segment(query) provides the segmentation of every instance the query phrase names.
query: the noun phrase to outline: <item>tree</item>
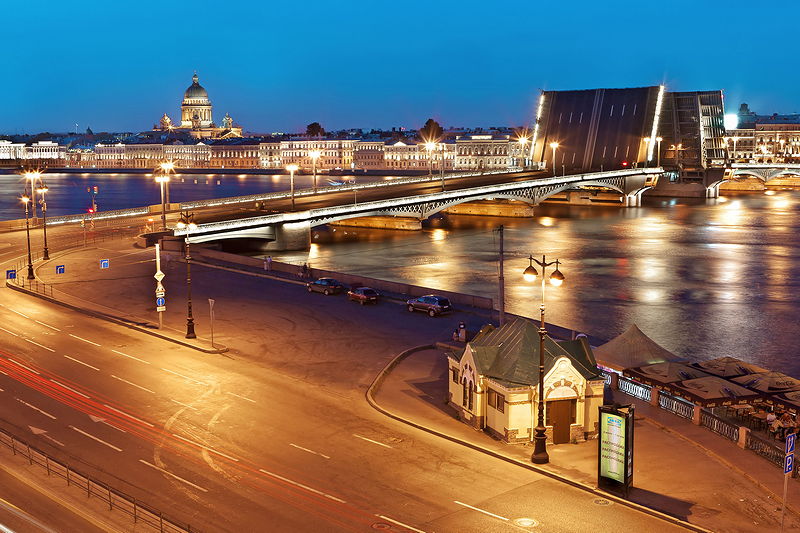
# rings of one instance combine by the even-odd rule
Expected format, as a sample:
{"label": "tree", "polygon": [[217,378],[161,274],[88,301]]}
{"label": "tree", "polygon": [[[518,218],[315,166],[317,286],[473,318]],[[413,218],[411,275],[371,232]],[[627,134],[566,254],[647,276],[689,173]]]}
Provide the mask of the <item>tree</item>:
{"label": "tree", "polygon": [[314,122],[307,125],[306,130],[306,135],[310,137],[321,137],[325,135],[325,131],[323,127],[318,122]]}
{"label": "tree", "polygon": [[441,139],[443,134],[443,130],[441,126],[438,122],[431,118],[429,118],[425,123],[425,125],[418,131],[423,140],[428,141],[437,141]]}

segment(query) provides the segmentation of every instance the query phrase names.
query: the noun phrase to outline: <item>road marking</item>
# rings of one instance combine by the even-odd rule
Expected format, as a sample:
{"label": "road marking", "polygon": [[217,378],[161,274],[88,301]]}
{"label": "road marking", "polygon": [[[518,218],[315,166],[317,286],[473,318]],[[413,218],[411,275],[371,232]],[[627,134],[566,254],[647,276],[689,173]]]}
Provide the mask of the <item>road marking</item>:
{"label": "road marking", "polygon": [[36,322],[46,327],[47,327],[56,331],[60,331],[62,330],[53,326],[38,320],[35,320],[35,322]]}
{"label": "road marking", "polygon": [[54,420],[56,419],[56,417],[37,407],[25,401],[18,398],[15,398],[16,400],[24,405],[25,405],[34,410],[39,412],[44,415]]}
{"label": "road marking", "polygon": [[96,346],[102,346],[99,344],[94,342],[78,336],[70,333],[69,336]]}
{"label": "road marking", "polygon": [[19,366],[28,370],[36,374],[40,374],[41,373],[37,371],[13,359],[9,358],[8,359],[8,360]]}
{"label": "road marking", "polygon": [[1,330],[12,335],[16,337],[19,337],[20,335],[4,328],[0,327],[0,331]]}
{"label": "road marking", "polygon": [[47,350],[51,352],[55,352],[55,350],[43,345],[36,342],[30,339],[26,338],[24,340],[30,343],[38,346]]}
{"label": "road marking", "polygon": [[93,415],[89,415],[89,417],[93,422],[98,423],[102,423],[118,431],[125,433],[127,433],[126,431],[108,423],[105,418],[95,416]]}
{"label": "road marking", "polygon": [[19,315],[26,318],[30,319],[31,317],[13,309],[9,307],[5,306],[3,307],[5,307],[10,311]]}
{"label": "road marking", "polygon": [[51,378],[50,381],[57,384],[62,387],[68,390],[85,398],[90,398],[89,396],[74,389],[62,383]]}
{"label": "road marking", "polygon": [[487,515],[504,521],[509,521],[509,519],[492,513],[476,507],[467,504],[459,501],[454,501],[454,503],[458,504],[471,509]]}
{"label": "road marking", "polygon": [[68,427],[83,435],[92,439],[113,449],[119,452],[122,452],[122,449],[119,448],[94,436],[79,429],[71,425]]}
{"label": "road marking", "polygon": [[372,443],[381,446],[391,449],[393,447],[380,442],[364,437],[357,434],[353,434],[353,436]]}
{"label": "road marking", "polygon": [[342,503],[346,503],[346,501],[308,486],[300,483],[281,476],[263,469],[259,469],[259,471],[266,474],[274,477],[291,484],[302,488],[330,499]]}
{"label": "road marking", "polygon": [[195,488],[204,492],[208,492],[206,489],[195,484],[168,471],[139,458],[140,462],[176,479]]}
{"label": "road marking", "polygon": [[186,408],[196,411],[198,410],[198,409],[190,405],[177,401],[178,400],[171,399],[171,401]]}
{"label": "road marking", "polygon": [[8,376],[8,374],[4,371],[0,370],[0,374],[1,373],[4,375]]}
{"label": "road marking", "polygon": [[330,459],[330,457],[321,453],[302,447],[293,443],[290,443],[289,445],[296,448],[322,457],[328,459]]}
{"label": "road marking", "polygon": [[73,361],[93,369],[99,372],[99,368],[95,367],[84,362],[67,355],[64,355],[64,357],[69,359]]}
{"label": "road marking", "polygon": [[160,368],[163,370],[167,372],[175,375],[187,380],[192,381],[198,384],[206,385],[206,383],[195,379],[184,375],[179,373],[165,368]]}
{"label": "road marking", "polygon": [[137,421],[146,425],[150,427],[155,427],[154,424],[147,422],[129,414],[112,407],[107,404],[103,404],[106,408],[110,409],[129,418]]}
{"label": "road marking", "polygon": [[60,446],[64,447],[65,445],[59,441],[50,436],[46,434],[44,434],[43,437],[51,441]]}
{"label": "road marking", "polygon": [[192,444],[208,451],[216,454],[226,458],[235,462],[239,462],[239,459],[225,454],[205,445],[201,444],[185,438],[177,434],[173,433],[173,436],[186,442]]}
{"label": "road marking", "polygon": [[113,349],[111,351],[128,358],[133,359],[146,364],[151,364],[150,362],[130,355],[124,353]]}
{"label": "road marking", "polygon": [[390,518],[384,515],[376,515],[375,516],[384,520],[388,521],[405,528],[418,533],[425,533],[424,531],[420,530],[408,525],[398,521]]}
{"label": "road marking", "polygon": [[155,392],[142,386],[136,384],[122,378],[115,375],[111,375],[111,377],[117,379],[130,385],[138,388],[153,394],[155,394]]}
{"label": "road marking", "polygon": [[231,395],[236,397],[253,403],[257,403],[256,401],[246,397],[230,392],[227,392],[227,394]]}

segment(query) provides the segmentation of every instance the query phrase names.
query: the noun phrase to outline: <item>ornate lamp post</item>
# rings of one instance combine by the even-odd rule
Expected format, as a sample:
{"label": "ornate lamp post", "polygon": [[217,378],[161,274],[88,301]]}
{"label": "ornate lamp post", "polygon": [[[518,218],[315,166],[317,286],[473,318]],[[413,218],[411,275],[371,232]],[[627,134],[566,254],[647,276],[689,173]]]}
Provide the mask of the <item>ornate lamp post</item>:
{"label": "ornate lamp post", "polygon": [[429,173],[429,178],[432,178],[432,155],[436,145],[434,142],[429,141],[425,142],[424,146],[428,153]]}
{"label": "ornate lamp post", "polygon": [[523,171],[526,167],[526,161],[525,152],[526,146],[529,141],[528,137],[524,136],[520,136],[517,141],[519,143],[520,155],[520,166]]}
{"label": "ornate lamp post", "polygon": [[44,244],[43,257],[44,260],[49,260],[49,253],[47,241],[47,235],[46,212],[47,209],[46,196],[45,196],[49,189],[42,183],[41,187],[35,190],[41,195],[40,202],[42,206],[43,228],[43,240]]}
{"label": "ornate lamp post", "polygon": [[649,167],[649,162],[650,160],[648,156],[649,152],[649,146],[652,141],[651,137],[646,137],[642,140],[645,142],[645,168]]}
{"label": "ornate lamp post", "polygon": [[294,177],[295,173],[299,168],[297,164],[290,164],[285,167],[290,173],[290,184],[291,206],[292,210],[296,209],[295,208],[294,182]]}
{"label": "ornate lamp post", "polygon": [[531,459],[534,464],[545,464],[549,462],[549,458],[546,448],[546,430],[544,418],[544,340],[546,335],[545,322],[545,268],[555,264],[555,270],[550,276],[549,281],[554,286],[560,286],[565,278],[558,268],[560,261],[547,262],[544,254],[541,261],[534,259],[531,254],[529,258],[529,266],[523,272],[524,279],[529,282],[535,281],[538,276],[538,272],[532,264],[535,263],[542,268],[541,284],[542,290],[542,299],[540,307],[539,348],[539,372],[538,395],[538,419],[535,434],[532,438],[534,445],[534,449]]}
{"label": "ornate lamp post", "polygon": [[192,310],[191,285],[191,258],[190,251],[189,232],[195,230],[197,227],[193,220],[195,214],[191,213],[185,212],[180,214],[180,220],[175,226],[180,229],[186,229],[185,246],[186,251],[187,281],[187,330],[185,338],[190,339],[196,338]]}
{"label": "ornate lamp post", "polygon": [[549,145],[552,150],[552,157],[553,163],[552,161],[553,169],[553,176],[557,175],[556,174],[556,151],[559,146],[559,142],[551,142]]}
{"label": "ornate lamp post", "polygon": [[321,150],[313,150],[308,154],[312,161],[313,186],[314,193],[317,191],[317,171],[316,167],[318,159],[321,157]]}
{"label": "ornate lamp post", "polygon": [[32,216],[35,220],[36,216],[36,182],[40,179],[41,175],[40,171],[28,171],[24,172],[24,178],[30,181],[31,202],[32,200],[31,209]]}
{"label": "ornate lamp post", "polygon": [[661,144],[663,140],[664,139],[660,136],[655,139],[657,143],[657,167],[661,167],[660,166]]}
{"label": "ornate lamp post", "polygon": [[24,195],[20,198],[24,205],[25,211],[26,228],[27,244],[27,256],[28,260],[27,269],[27,279],[31,280],[36,278],[35,277],[32,265],[31,247],[30,240],[29,208],[28,205],[30,201],[30,197]]}
{"label": "ornate lamp post", "polygon": [[[174,174],[175,168],[175,163],[170,160],[163,162],[159,165],[164,175],[168,176]],[[170,203],[170,189],[169,185],[170,181],[168,179],[165,183],[165,191],[166,203]]]}
{"label": "ornate lamp post", "polygon": [[165,192],[165,184],[169,182],[170,178],[167,174],[159,174],[155,176],[155,181],[160,184],[161,200],[161,211],[162,231],[166,231],[167,227],[166,222],[166,215]]}

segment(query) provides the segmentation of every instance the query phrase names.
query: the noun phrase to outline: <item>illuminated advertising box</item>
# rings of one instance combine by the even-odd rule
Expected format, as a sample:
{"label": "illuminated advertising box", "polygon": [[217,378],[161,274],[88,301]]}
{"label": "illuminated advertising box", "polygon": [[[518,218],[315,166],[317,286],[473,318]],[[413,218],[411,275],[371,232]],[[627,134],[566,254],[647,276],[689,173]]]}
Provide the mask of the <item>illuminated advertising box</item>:
{"label": "illuminated advertising box", "polygon": [[615,491],[621,491],[627,496],[628,490],[632,483],[633,470],[634,410],[633,405],[627,406],[600,406],[599,411],[598,461],[598,486],[603,489],[609,489]]}

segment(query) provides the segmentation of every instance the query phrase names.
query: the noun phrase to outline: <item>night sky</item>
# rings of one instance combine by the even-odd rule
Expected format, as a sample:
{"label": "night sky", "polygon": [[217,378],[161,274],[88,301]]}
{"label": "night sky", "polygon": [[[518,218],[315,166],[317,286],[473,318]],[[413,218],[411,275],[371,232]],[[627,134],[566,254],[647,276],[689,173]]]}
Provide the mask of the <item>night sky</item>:
{"label": "night sky", "polygon": [[327,129],[418,127],[431,115],[446,126],[519,125],[530,121],[538,89],[569,89],[655,85],[664,82],[672,90],[725,89],[727,111],[735,111],[743,100],[760,114],[800,111],[794,34],[785,28],[800,19],[800,5],[790,2],[758,4],[739,1],[604,2],[576,0],[568,2],[388,1],[171,1],[120,3],[104,1],[12,2],[3,6],[3,58],[0,73],[0,134],[74,130],[133,131],[149,129],[164,112],[179,120],[179,103],[195,69],[214,104],[214,119],[219,124],[226,111],[249,132],[301,132],[309,122],[318,121]]}

